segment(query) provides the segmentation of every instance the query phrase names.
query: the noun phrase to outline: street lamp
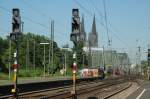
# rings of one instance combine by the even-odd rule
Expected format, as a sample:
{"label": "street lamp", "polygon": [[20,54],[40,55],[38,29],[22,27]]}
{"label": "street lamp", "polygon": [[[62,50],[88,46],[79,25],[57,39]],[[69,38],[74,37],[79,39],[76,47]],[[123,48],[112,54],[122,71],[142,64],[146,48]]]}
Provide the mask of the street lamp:
{"label": "street lamp", "polygon": [[45,66],[46,68],[45,63],[45,45],[51,44],[49,43],[41,43],[39,44],[44,45],[44,51],[43,49],[44,54],[43,61],[44,67],[43,71],[44,69],[43,73],[45,78]]}
{"label": "street lamp", "polygon": [[70,48],[66,47],[67,48],[62,48],[60,49],[64,50],[65,63],[65,77],[67,74],[67,55],[66,51],[72,51]]}

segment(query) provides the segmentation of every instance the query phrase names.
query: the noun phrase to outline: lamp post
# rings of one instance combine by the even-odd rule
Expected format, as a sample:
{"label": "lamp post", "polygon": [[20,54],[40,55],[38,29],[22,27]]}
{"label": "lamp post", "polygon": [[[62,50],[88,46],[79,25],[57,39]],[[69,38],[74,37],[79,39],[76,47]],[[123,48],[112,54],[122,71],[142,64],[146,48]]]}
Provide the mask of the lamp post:
{"label": "lamp post", "polygon": [[45,45],[51,44],[49,43],[41,43],[39,44],[44,45],[44,49],[43,52],[44,56],[43,57],[43,63],[44,67],[43,70],[44,70],[43,73],[45,78],[45,66],[46,68],[45,61]]}
{"label": "lamp post", "polygon": [[64,59],[65,67],[65,77],[67,74],[67,52],[65,51],[71,51],[71,49],[67,47],[63,48],[60,49],[64,50],[64,57],[65,61]]}

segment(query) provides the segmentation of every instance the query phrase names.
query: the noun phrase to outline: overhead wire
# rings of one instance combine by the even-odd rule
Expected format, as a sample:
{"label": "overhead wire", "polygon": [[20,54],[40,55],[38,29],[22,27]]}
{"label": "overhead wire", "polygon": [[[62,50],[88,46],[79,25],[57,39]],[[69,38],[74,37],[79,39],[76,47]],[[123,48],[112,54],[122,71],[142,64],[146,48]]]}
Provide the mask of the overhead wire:
{"label": "overhead wire", "polygon": [[[51,29],[49,27],[39,22],[32,20],[32,19],[25,16],[22,16],[22,18],[30,22],[40,26],[48,30]],[[10,11],[10,10],[2,6],[0,6],[0,10],[1,9],[9,13],[8,14],[9,16],[11,12]],[[55,33],[55,34],[61,38],[62,38],[62,36],[66,37],[65,36],[64,34],[61,34],[61,36]],[[55,30],[56,31],[59,33],[59,32],[62,33],[61,31]],[[61,41],[63,41],[62,39]],[[59,38],[59,40],[60,40],[60,39]]]}
{"label": "overhead wire", "polygon": [[[88,9],[87,9],[80,3],[76,0],[73,1],[76,1],[74,2],[78,4],[77,5],[85,11],[88,15],[93,16],[89,11]],[[111,32],[120,42],[126,46],[128,46],[128,44],[124,42],[124,41],[119,38],[120,37],[116,35],[112,30],[108,28],[108,32]],[[106,27],[104,23],[102,22],[97,18],[98,23],[106,29]],[[102,17],[104,17],[103,15]],[[99,11],[99,13],[100,13],[100,12]],[[101,15],[102,15],[102,14],[101,13]]]}
{"label": "overhead wire", "polygon": [[[46,13],[44,13],[42,11],[40,12],[40,10],[32,6],[29,2],[26,2],[25,0],[20,1],[22,2],[32,10],[37,13],[37,15],[43,16],[42,17],[44,16],[44,17],[48,17],[50,20],[54,20],[49,16]],[[65,27],[65,24],[63,24],[55,20],[56,25],[58,25],[59,26],[59,29],[61,28],[64,27],[63,29],[64,30],[64,29],[67,30],[67,28]],[[61,32],[61,30],[58,30],[58,29],[57,30],[55,30],[56,32],[61,33],[62,36],[59,36],[61,38],[63,36],[63,37],[66,37],[66,35],[64,35],[65,33]],[[42,25],[42,24],[38,23],[39,25]],[[59,35],[57,33],[54,34]],[[49,28],[49,27],[46,27]],[[40,12],[40,13],[39,12]],[[44,26],[45,27],[45,26]],[[67,41],[68,42],[68,41]]]}
{"label": "overhead wire", "polygon": [[[34,7],[30,4],[28,4],[30,3],[25,1],[25,0],[20,1],[22,2],[32,10],[38,14],[36,15],[39,15],[43,17],[43,16],[49,18],[50,20],[54,20],[52,18],[45,13],[44,13],[38,9]],[[59,28],[65,27],[63,29],[65,28],[67,31],[67,27],[66,29],[65,24],[63,24],[57,21],[54,22],[59,26]],[[39,12],[40,12],[40,13],[39,14]]]}
{"label": "overhead wire", "polygon": [[107,35],[108,41],[108,46],[111,46],[111,43],[108,31],[107,19],[107,15],[106,8],[105,0],[103,0],[104,9],[104,13],[105,23]]}

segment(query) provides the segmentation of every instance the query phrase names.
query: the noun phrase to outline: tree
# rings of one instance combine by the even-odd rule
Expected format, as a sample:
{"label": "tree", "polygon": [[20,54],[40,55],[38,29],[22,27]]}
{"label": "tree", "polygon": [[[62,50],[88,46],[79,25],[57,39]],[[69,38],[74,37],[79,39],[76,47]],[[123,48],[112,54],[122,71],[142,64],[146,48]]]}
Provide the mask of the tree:
{"label": "tree", "polygon": [[7,39],[2,39],[0,36],[0,70],[3,72],[8,73],[8,70],[6,64],[7,64],[9,60],[8,59],[8,54],[7,56],[8,52],[7,50],[8,48],[8,44],[9,44]]}

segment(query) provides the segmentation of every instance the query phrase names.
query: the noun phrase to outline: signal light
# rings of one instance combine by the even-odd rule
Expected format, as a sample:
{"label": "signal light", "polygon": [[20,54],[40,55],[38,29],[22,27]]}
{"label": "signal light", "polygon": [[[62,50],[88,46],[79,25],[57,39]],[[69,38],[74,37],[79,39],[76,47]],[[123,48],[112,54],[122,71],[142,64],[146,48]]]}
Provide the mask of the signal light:
{"label": "signal light", "polygon": [[11,92],[14,93],[16,92],[16,89],[12,89]]}
{"label": "signal light", "polygon": [[72,32],[70,36],[70,40],[73,41],[76,45],[77,39],[78,41],[77,36],[79,35],[80,31],[80,20],[79,13],[79,9],[72,9]]}
{"label": "signal light", "polygon": [[77,69],[77,64],[75,63],[73,63],[73,68],[72,66],[73,73],[76,73]]}
{"label": "signal light", "polygon": [[12,67],[13,69],[17,69],[17,64],[13,64]]}
{"label": "signal light", "polygon": [[73,9],[72,12],[72,17],[73,15],[72,20],[72,33],[79,33],[80,25],[79,11],[78,9]]}
{"label": "signal light", "polygon": [[150,66],[150,49],[148,49],[148,63]]}
{"label": "signal light", "polygon": [[13,9],[12,10],[12,15],[13,13],[12,22],[12,31],[13,33],[17,33],[21,32],[21,20],[20,13],[19,9],[15,8]]}

